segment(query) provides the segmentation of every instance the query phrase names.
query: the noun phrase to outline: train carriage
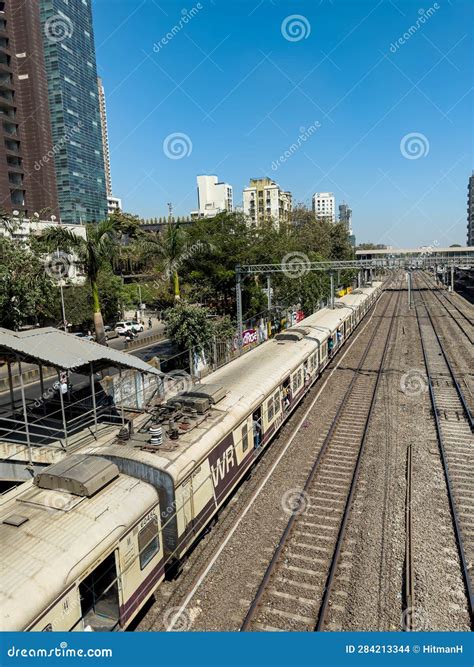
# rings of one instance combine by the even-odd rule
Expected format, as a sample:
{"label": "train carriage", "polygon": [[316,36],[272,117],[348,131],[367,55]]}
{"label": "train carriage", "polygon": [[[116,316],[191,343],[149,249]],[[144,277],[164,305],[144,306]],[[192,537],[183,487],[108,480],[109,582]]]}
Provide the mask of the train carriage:
{"label": "train carriage", "polygon": [[[126,627],[163,579],[165,570],[175,572],[191,547],[288,418],[330,360],[330,339],[335,354],[381,293],[380,282],[371,287],[359,289],[337,300],[335,309],[323,309],[232,362],[160,408],[124,443],[116,441],[106,446],[90,447],[82,453],[84,467],[94,467],[93,460],[112,477],[104,485],[90,493],[76,484],[72,488],[60,466],[79,457],[70,457],[44,471],[30,482],[7,494],[0,506],[0,538],[7,549],[1,567],[1,630],[75,630]],[[72,506],[51,507],[52,494],[64,494]],[[43,505],[28,496],[30,492],[43,494]],[[161,430],[160,442],[153,441],[152,430]],[[57,479],[55,488],[48,488],[48,477]],[[30,601],[28,586],[38,586]],[[7,520],[16,514],[24,519]]]}

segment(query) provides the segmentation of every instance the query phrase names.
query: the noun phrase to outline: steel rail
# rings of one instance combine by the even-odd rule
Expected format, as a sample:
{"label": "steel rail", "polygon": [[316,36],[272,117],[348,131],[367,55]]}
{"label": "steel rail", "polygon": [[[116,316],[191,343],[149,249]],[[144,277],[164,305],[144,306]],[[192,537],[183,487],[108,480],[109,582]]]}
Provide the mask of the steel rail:
{"label": "steel rail", "polygon": [[405,551],[405,612],[403,616],[403,630],[408,631],[413,631],[413,612],[415,601],[415,596],[413,556],[413,541],[412,518],[412,445],[410,443],[407,449],[407,464],[406,475],[407,479],[406,486],[405,513],[405,528],[406,532]]}
{"label": "steel rail", "polygon": [[[471,326],[474,324],[472,320],[445,294],[444,290],[442,290],[435,284],[431,284],[425,275],[422,274],[423,279],[434,295],[451,317],[456,324],[472,345],[474,341],[468,332],[464,329],[459,321],[454,316],[445,303],[446,300]],[[441,298],[440,293],[444,296],[445,301]]]}
{"label": "steel rail", "polygon": [[[361,359],[337,410],[329,431],[325,438],[320,450],[312,466],[299,499],[299,505],[302,501],[305,493],[310,486],[320,466],[320,463],[327,449],[340,418],[346,407],[346,402],[352,391],[378,332],[386,312],[393,299],[389,299],[383,311],[380,316],[379,322],[370,337]],[[298,514],[295,508],[284,530],[261,582],[242,624],[240,630],[247,631],[255,616],[261,600],[285,546],[288,542],[289,537],[296,521]],[[397,305],[400,298],[400,294],[397,295]]]}
{"label": "steel rail", "polygon": [[[427,315],[435,335],[443,357],[449,370],[452,380],[461,402],[465,413],[470,425],[471,431],[474,431],[473,416],[457,379],[454,371],[450,362],[443,344],[434,324],[433,319],[422,293],[420,291],[420,296]],[[421,328],[420,330],[420,336],[421,334]]]}
{"label": "steel rail", "polygon": [[[461,564],[462,575],[466,588],[471,619],[471,627],[474,622],[473,614],[474,610],[474,593],[469,574],[470,565],[467,559],[461,527],[460,519],[457,510],[453,487],[451,480],[447,458],[445,443],[445,439],[443,434],[436,397],[433,385],[431,369],[425,342],[423,335],[419,312],[415,302],[415,309],[420,336],[423,357],[428,379],[428,386],[433,412],[441,457],[455,533],[458,552]],[[422,303],[425,309],[432,327],[442,351],[446,362],[447,359],[426,305],[420,292]],[[454,376],[449,362],[446,363],[451,372],[453,381],[457,386],[457,382]]]}
{"label": "steel rail", "polygon": [[377,371],[377,376],[372,395],[368,414],[366,420],[361,442],[358,453],[356,465],[351,483],[349,494],[347,499],[334,553],[322,600],[317,622],[315,626],[315,631],[321,631],[323,630],[329,603],[330,596],[338,564],[346,529],[359,476],[360,469],[370,424],[375,406],[379,385],[381,380],[392,335],[396,315],[399,309],[402,291],[400,291],[397,296],[394,312],[390,322],[389,330],[386,338],[379,367]]}

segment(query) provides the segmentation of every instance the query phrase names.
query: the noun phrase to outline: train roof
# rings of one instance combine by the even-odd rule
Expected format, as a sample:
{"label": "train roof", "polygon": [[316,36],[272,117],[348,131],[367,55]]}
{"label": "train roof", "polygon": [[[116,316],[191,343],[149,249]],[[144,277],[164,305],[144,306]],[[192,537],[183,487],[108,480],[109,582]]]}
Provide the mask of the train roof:
{"label": "train roof", "polygon": [[302,361],[326,339],[330,332],[334,332],[352,311],[380,287],[382,283],[376,282],[373,286],[359,289],[348,295],[336,300],[336,309],[324,308],[301,321],[294,328],[307,328],[310,333],[297,342],[269,340],[214,372],[202,380],[200,387],[218,386],[223,388],[225,396],[210,408],[205,419],[188,432],[180,435],[178,440],[162,445],[156,453],[142,450],[143,442],[131,440],[127,445],[114,444],[97,447],[92,446],[86,451],[108,457],[130,459],[161,470],[170,475],[176,485],[186,478],[196,464],[205,458],[215,445],[240,423],[272,390],[276,385],[281,384]]}
{"label": "train roof", "polygon": [[7,494],[0,502],[0,540],[2,556],[0,562],[0,631],[18,631],[27,627],[51,604],[106,550],[158,501],[158,493],[152,485],[120,473],[115,479],[89,497],[75,495],[65,491],[40,488],[31,482],[26,482]]}

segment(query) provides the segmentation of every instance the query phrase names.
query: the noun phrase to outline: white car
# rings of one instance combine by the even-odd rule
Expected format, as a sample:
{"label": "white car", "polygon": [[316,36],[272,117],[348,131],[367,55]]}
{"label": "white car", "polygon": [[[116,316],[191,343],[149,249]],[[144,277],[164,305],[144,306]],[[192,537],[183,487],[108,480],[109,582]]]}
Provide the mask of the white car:
{"label": "white car", "polygon": [[134,321],[128,320],[130,321],[122,321],[117,323],[115,327],[115,331],[120,335],[126,335],[127,331],[131,331],[135,333],[144,332],[144,326],[140,323]]}

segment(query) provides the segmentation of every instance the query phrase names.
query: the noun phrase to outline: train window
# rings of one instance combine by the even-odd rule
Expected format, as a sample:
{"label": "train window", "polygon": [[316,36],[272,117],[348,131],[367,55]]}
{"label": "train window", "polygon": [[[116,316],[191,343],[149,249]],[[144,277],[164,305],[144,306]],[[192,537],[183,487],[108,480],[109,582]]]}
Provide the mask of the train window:
{"label": "train window", "polygon": [[274,396],[274,411],[276,415],[280,410],[281,406],[280,395],[278,391]]}
{"label": "train window", "polygon": [[274,408],[273,397],[268,401],[267,406],[267,411],[268,421],[272,421],[274,416]]}
{"label": "train window", "polygon": [[159,550],[158,525],[157,517],[155,515],[138,534],[138,542],[140,561],[140,568],[142,571],[153,558]]}
{"label": "train window", "polygon": [[242,429],[242,449],[244,453],[248,448],[248,426],[249,425],[245,424]]}

